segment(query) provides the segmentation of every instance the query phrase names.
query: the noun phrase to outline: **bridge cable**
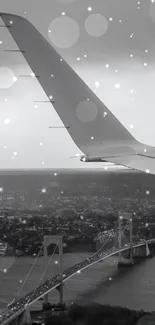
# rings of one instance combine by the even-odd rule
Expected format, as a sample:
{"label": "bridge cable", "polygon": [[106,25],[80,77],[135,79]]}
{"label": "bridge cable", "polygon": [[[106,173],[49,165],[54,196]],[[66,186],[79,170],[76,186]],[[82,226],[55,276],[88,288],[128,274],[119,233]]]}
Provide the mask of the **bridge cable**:
{"label": "bridge cable", "polygon": [[19,290],[16,295],[13,299],[9,305],[8,303],[8,307],[11,307],[9,306],[13,304],[11,303],[15,303],[14,302],[19,295],[24,286],[28,279],[36,263],[41,252],[43,248],[43,243],[42,245],[34,261],[34,262],[31,267],[27,274],[27,275],[24,280]]}
{"label": "bridge cable", "polygon": [[[69,288],[69,284],[68,286],[66,283],[65,281],[65,285],[67,289],[68,290],[72,292],[74,292],[74,290]],[[113,250],[113,249],[116,245],[118,242],[118,238],[115,244],[114,244],[110,250],[110,251]],[[91,257],[93,256],[95,255],[91,255]],[[102,245],[102,247],[103,247],[103,246]],[[97,252],[96,253],[97,255]]]}
{"label": "bridge cable", "polygon": [[[95,255],[99,253],[99,252],[108,242],[110,238],[110,237],[109,235],[107,239],[103,244],[100,248],[99,248],[97,252],[96,252],[92,255],[90,256],[91,258]],[[118,223],[117,221],[114,227],[114,231],[115,230],[118,224]],[[118,241],[118,240],[117,239],[117,241]]]}
{"label": "bridge cable", "polygon": [[27,302],[27,304],[25,305],[27,305],[33,296],[37,289],[40,285],[40,283],[44,276],[48,268],[51,263],[51,261],[58,245],[59,241],[59,238],[58,241],[57,241],[53,252],[47,264],[47,265],[44,270],[38,282],[36,287],[35,288],[32,292],[31,296]]}

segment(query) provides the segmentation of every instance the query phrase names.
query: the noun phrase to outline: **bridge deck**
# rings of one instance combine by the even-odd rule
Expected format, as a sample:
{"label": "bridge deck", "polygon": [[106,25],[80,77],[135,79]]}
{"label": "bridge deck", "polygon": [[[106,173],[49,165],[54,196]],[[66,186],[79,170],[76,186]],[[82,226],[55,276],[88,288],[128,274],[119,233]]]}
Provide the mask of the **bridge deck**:
{"label": "bridge deck", "polygon": [[[9,322],[14,319],[24,311],[26,307],[26,305],[31,305],[35,302],[41,298],[46,294],[53,290],[59,286],[61,282],[60,275],[58,274],[45,282],[41,285],[35,290],[31,291],[30,293],[26,295],[22,298],[10,305],[7,309],[2,312],[0,319],[0,324],[5,324]],[[128,245],[119,250],[114,247],[110,251],[106,253],[98,251],[90,257],[79,263],[78,263],[63,271],[63,282],[67,281],[70,278],[76,274],[80,271],[89,267],[94,264],[99,262],[109,257],[117,254],[126,250],[130,249],[130,246]],[[138,243],[133,245],[133,248],[142,246],[146,244],[153,243],[155,242],[155,238],[147,241]]]}

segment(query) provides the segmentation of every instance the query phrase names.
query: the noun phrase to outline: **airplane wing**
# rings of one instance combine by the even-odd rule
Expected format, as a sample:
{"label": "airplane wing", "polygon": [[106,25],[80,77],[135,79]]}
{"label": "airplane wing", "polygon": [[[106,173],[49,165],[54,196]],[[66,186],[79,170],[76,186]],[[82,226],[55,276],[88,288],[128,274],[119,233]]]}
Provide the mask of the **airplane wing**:
{"label": "airplane wing", "polygon": [[108,161],[118,164],[144,171],[149,170],[151,174],[155,174],[155,168],[154,164],[155,154],[155,148],[142,144],[135,139],[117,119],[112,113],[75,72],[61,57],[53,47],[49,43],[35,28],[29,21],[22,17],[11,14],[0,13],[3,22],[15,41],[49,99],[52,94],[52,99],[51,103],[58,114],[64,125],[69,125],[67,130],[76,144],[85,155],[89,157],[93,156],[103,158]]}
{"label": "airplane wing", "polygon": [[[130,156],[121,156],[117,157],[109,158],[111,163],[112,162],[116,164],[116,165],[120,165],[132,168],[137,170],[146,172],[147,173],[155,174],[155,156],[153,157],[152,155],[151,157],[146,155],[147,156],[141,155],[132,155]],[[104,159],[106,161],[110,161],[105,159]]]}

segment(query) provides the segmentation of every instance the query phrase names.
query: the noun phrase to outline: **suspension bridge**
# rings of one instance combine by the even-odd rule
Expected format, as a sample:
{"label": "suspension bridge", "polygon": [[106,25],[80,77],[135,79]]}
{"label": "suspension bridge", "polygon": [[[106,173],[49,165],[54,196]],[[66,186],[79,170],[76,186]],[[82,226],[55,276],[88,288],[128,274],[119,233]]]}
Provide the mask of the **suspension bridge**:
{"label": "suspension bridge", "polygon": [[[36,288],[22,298],[18,299],[18,293],[14,299],[0,315],[0,324],[2,325],[7,324],[13,321],[17,322],[18,318],[25,311],[27,307],[32,305],[36,302],[42,298],[44,298],[44,302],[47,303],[48,301],[48,295],[53,289],[58,289],[60,296],[60,304],[63,305],[63,286],[66,281],[77,274],[81,273],[82,270],[86,269],[96,263],[103,261],[111,256],[115,255],[119,255],[119,262],[123,263],[122,256],[123,252],[129,252],[129,260],[132,265],[134,262],[134,256],[147,256],[150,254],[149,245],[155,243],[155,238],[147,240],[143,240],[136,242],[133,241],[132,219],[133,218],[129,217],[129,229],[130,236],[128,244],[122,244],[122,223],[123,217],[119,216],[119,220],[114,229],[118,229],[118,237],[116,242],[111,248],[106,251],[105,247],[108,243],[110,239],[109,236],[106,240],[101,246],[96,253],[82,261],[64,270],[63,271],[62,258],[63,251],[62,236],[45,236],[43,245],[44,251],[45,263],[45,267],[44,271]],[[45,275],[47,269],[54,253],[55,253],[55,249],[49,261],[47,263],[47,248],[50,243],[55,243],[59,249],[59,256],[60,260],[59,267],[59,273],[55,276],[51,278],[46,280]],[[25,284],[32,269],[32,266],[24,282]],[[128,219],[128,216],[124,216],[125,219]],[[39,255],[39,253],[34,263],[34,265]],[[43,283],[40,284],[43,279],[44,279]]]}

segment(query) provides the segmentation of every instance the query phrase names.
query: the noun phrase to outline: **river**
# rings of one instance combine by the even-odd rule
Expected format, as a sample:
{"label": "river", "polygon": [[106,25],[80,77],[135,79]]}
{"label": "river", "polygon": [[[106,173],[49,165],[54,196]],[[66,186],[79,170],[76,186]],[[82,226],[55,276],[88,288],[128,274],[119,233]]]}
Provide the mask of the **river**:
{"label": "river", "polygon": [[[101,304],[119,305],[125,307],[138,310],[143,309],[147,311],[155,310],[155,258],[144,260],[139,264],[129,268],[118,270],[117,265],[117,257],[112,257],[100,263],[98,263],[76,275],[66,282],[64,288],[64,299],[66,303],[72,301],[84,304],[91,302],[95,302]],[[37,287],[40,277],[44,270],[44,258],[40,257],[35,263],[35,259],[30,257],[21,257],[17,258],[11,257],[0,257],[0,309],[3,309],[8,302],[9,304],[22,286],[21,290],[18,294],[18,298]],[[68,267],[84,259],[90,255],[90,253],[81,253],[77,254],[65,254],[63,257],[64,268]],[[49,267],[47,271],[47,278],[58,273],[59,269],[58,256],[55,255],[52,259]],[[51,302],[57,302],[59,298],[58,290],[53,290],[50,294],[49,298]],[[33,264],[34,262],[35,264],[26,282],[24,285],[24,280]],[[38,309],[41,305],[41,301],[33,305],[33,309]]]}

